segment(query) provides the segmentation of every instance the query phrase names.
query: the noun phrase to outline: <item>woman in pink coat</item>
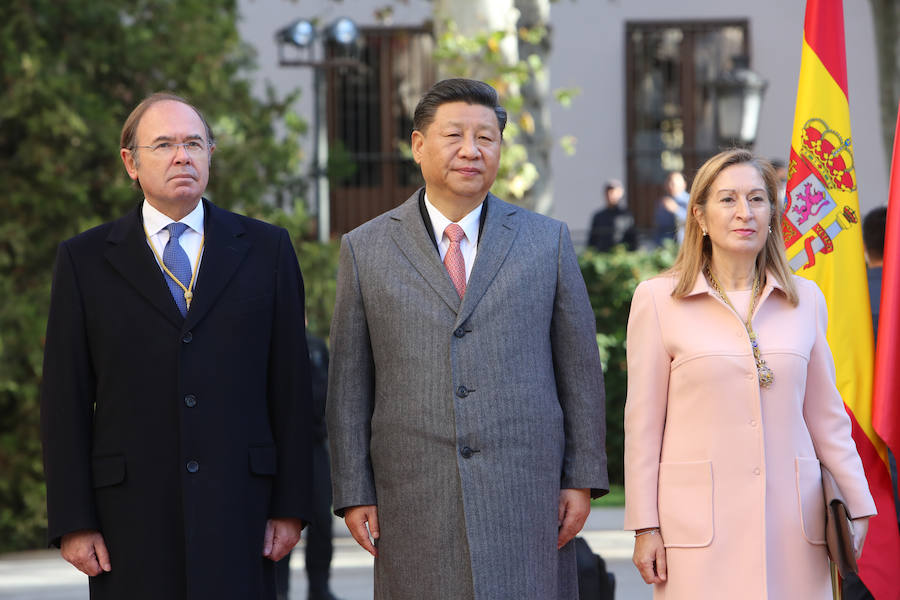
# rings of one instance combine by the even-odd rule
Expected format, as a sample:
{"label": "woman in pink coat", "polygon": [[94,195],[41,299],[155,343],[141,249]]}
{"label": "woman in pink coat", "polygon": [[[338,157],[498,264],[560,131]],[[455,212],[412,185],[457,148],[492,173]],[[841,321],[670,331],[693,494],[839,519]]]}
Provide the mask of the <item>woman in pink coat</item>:
{"label": "woman in pink coat", "polygon": [[824,535],[824,505],[819,462],[830,468],[849,504],[859,552],[875,508],[851,434],[851,425],[835,385],[834,364],[825,336],[827,318],[825,301],[816,284],[792,275],[784,255],[777,181],[771,165],[743,150],[730,150],[711,158],[698,172],[691,192],[684,243],[671,271],[640,284],[633,297],[627,336],[628,391],[625,415],[625,528],[636,532],[634,562],[646,582],[654,584],[654,599],[784,599],[823,600],[832,597]]}

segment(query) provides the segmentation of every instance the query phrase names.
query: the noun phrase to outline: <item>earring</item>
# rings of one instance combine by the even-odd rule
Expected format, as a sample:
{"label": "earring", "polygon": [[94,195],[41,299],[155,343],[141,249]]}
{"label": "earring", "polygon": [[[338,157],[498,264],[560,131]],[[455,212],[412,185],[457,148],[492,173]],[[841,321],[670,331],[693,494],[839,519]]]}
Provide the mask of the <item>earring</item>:
{"label": "earring", "polygon": [[703,237],[708,237],[708,231],[704,228],[703,227],[702,232]]}
{"label": "earring", "polygon": [[771,234],[772,232],[772,227],[770,224],[768,227],[768,233]]}

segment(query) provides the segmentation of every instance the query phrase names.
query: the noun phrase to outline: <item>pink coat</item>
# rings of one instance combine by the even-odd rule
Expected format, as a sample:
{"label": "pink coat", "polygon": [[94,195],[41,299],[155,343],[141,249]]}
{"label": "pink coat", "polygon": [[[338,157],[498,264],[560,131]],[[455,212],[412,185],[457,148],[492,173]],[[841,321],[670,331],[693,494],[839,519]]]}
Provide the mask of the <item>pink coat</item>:
{"label": "pink coat", "polygon": [[760,387],[747,333],[739,317],[716,296],[701,274],[688,298],[673,299],[674,278],[665,275],[641,283],[634,294],[627,333],[628,392],[625,413],[625,530],[659,526],[667,550],[668,582],[655,586],[654,599],[829,599],[831,592],[824,538],[824,507],[818,458],[832,471],[855,517],[875,514],[875,508],[851,434],[851,424],[835,385],[834,363],[825,336],[827,318],[824,298],[815,283],[795,276],[800,302],[793,308],[771,274],[752,320],[764,358],[774,373],[774,382],[767,390]]}

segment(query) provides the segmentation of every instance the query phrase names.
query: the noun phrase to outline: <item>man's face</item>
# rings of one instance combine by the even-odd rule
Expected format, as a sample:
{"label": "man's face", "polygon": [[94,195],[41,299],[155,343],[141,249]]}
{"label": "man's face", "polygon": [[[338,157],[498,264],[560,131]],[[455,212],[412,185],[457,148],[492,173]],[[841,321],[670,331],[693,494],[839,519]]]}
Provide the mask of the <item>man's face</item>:
{"label": "man's face", "polygon": [[[196,206],[207,186],[209,173],[210,156],[214,148],[208,146],[205,127],[200,117],[191,107],[180,102],[165,100],[154,104],[146,110],[137,127],[135,146],[156,146],[156,151],[146,147],[137,147],[133,150],[122,149],[120,154],[131,179],[138,179],[145,196],[153,207],[174,218],[173,213],[186,214]],[[186,146],[171,146],[195,141],[203,148],[190,153]]]}
{"label": "man's face", "polygon": [[618,205],[623,196],[624,192],[623,187],[612,187],[607,189],[606,193],[607,197],[607,201],[608,205],[613,206]]}
{"label": "man's face", "polygon": [[430,200],[455,205],[468,205],[482,201],[496,178],[500,157],[501,137],[497,117],[493,109],[484,105],[461,102],[452,102],[438,106],[434,119],[423,132],[414,131],[412,135],[412,148],[415,161],[420,165]]}
{"label": "man's face", "polygon": [[670,175],[666,183],[667,191],[668,195],[675,196],[681,194],[686,190],[686,183],[684,178],[681,173],[676,172]]}

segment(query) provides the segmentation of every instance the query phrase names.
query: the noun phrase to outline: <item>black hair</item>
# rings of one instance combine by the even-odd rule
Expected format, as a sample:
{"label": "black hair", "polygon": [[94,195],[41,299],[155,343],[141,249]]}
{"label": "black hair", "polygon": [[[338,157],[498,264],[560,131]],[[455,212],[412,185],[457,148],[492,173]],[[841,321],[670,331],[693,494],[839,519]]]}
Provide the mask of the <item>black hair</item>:
{"label": "black hair", "polygon": [[862,230],[864,245],[869,258],[876,260],[882,260],[884,251],[885,235],[887,211],[887,207],[878,207],[869,212],[863,219]]}
{"label": "black hair", "polygon": [[501,137],[507,120],[507,112],[499,103],[499,98],[495,89],[488,84],[481,81],[462,78],[452,78],[443,80],[433,85],[422,97],[415,108],[413,120],[414,130],[424,133],[426,128],[433,122],[437,110],[441,105],[454,102],[464,102],[470,104],[482,105],[494,110],[498,123]]}

